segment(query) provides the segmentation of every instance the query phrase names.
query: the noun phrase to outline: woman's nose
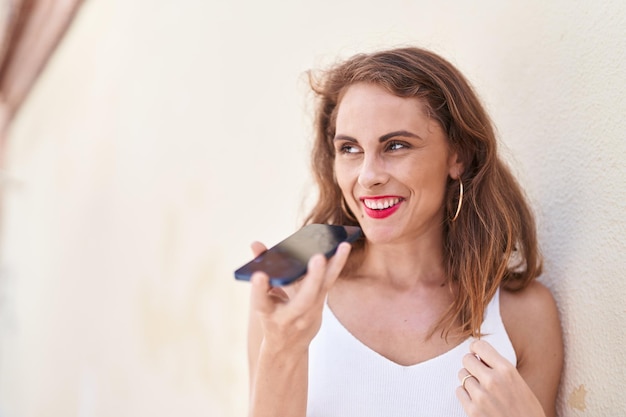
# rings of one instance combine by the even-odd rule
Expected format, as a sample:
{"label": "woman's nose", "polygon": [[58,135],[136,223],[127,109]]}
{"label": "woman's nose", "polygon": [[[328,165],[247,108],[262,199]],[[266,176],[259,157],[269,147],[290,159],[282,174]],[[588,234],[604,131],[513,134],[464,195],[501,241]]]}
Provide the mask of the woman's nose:
{"label": "woman's nose", "polygon": [[365,156],[363,160],[359,174],[358,182],[363,188],[368,189],[384,184],[388,181],[389,176],[385,168],[384,162],[380,156],[373,154],[375,155]]}

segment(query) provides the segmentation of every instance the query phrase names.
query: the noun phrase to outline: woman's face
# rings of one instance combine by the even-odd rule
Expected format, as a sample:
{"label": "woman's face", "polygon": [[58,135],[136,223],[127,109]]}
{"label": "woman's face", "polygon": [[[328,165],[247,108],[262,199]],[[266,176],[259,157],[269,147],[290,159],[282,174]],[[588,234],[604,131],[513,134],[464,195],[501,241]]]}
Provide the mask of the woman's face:
{"label": "woman's face", "polygon": [[457,161],[457,155],[449,150],[445,133],[437,121],[427,116],[425,108],[421,101],[415,98],[401,98],[374,84],[358,83],[348,87],[338,107],[334,145],[336,153],[334,165],[337,182],[348,205],[357,218],[368,240],[373,243],[393,243],[435,233],[440,237],[443,220],[443,205],[447,176],[458,178],[463,166]]}

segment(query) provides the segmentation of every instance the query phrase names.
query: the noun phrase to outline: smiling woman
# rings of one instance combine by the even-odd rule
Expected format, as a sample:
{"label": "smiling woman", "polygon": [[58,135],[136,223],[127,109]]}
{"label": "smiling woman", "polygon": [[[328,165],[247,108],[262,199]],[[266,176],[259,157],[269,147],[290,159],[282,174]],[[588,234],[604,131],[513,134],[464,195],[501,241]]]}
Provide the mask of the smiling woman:
{"label": "smiling woman", "polygon": [[[443,58],[419,48],[403,48],[356,56],[332,68],[312,84],[319,97],[316,138],[312,154],[313,172],[320,190],[319,199],[305,222],[359,225],[365,237],[351,248],[344,244],[329,262],[314,255],[304,280],[283,289],[279,298],[262,271],[254,274],[249,337],[252,416],[449,416],[554,416],[563,355],[560,325],[555,303],[549,291],[535,280],[542,270],[533,217],[520,186],[499,157],[493,127],[479,100],[461,73]],[[255,245],[256,253],[265,248]]]}
{"label": "smiling woman", "polygon": [[[440,234],[437,230],[443,222],[443,204],[445,185],[448,177],[458,179],[463,166],[457,155],[448,148],[446,137],[438,122],[431,118],[419,99],[398,97],[378,85],[369,83],[356,83],[348,88],[343,97],[336,118],[335,153],[334,168],[338,185],[351,212],[358,217],[370,244],[382,243],[405,237],[411,239],[423,234],[432,233]],[[384,222],[378,221],[397,213],[397,215]],[[355,138],[348,141],[341,138]],[[402,221],[401,226],[395,221]]]}

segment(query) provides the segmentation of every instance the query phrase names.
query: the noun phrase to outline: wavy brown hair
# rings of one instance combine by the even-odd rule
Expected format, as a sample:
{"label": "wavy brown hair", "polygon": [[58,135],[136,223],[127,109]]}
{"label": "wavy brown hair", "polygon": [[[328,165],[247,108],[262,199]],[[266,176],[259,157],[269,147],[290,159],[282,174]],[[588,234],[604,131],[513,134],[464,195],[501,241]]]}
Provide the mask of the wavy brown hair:
{"label": "wavy brown hair", "polygon": [[538,248],[534,218],[523,192],[509,169],[498,156],[496,137],[492,123],[476,94],[464,76],[448,61],[430,51],[417,48],[401,48],[367,54],[359,54],[319,74],[309,73],[311,86],[318,98],[315,123],[315,137],[312,153],[312,169],[319,191],[318,200],[304,223],[359,224],[348,210],[334,176],[334,148],[335,124],[338,105],[348,86],[360,82],[373,83],[400,97],[416,97],[424,103],[430,116],[439,122],[446,134],[451,150],[456,151],[465,168],[460,177],[465,189],[462,208],[457,219],[452,223],[458,202],[459,184],[457,180],[448,179],[444,208],[443,249],[445,268],[449,284],[458,289],[457,297],[438,325],[446,335],[460,323],[462,336],[479,336],[485,309],[500,285],[512,290],[522,289],[541,273],[542,261]]}

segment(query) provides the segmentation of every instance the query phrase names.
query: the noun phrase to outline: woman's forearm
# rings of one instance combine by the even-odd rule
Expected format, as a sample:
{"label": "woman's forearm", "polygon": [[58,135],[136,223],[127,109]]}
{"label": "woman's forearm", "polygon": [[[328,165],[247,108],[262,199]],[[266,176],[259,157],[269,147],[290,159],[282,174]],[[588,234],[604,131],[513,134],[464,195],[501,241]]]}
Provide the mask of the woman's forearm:
{"label": "woman's forearm", "polygon": [[308,349],[293,350],[289,349],[274,349],[262,342],[254,377],[251,395],[250,417],[274,417],[278,416],[299,417],[305,417],[307,404],[308,372]]}

